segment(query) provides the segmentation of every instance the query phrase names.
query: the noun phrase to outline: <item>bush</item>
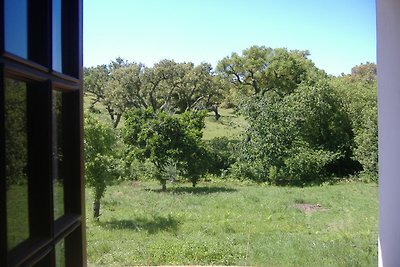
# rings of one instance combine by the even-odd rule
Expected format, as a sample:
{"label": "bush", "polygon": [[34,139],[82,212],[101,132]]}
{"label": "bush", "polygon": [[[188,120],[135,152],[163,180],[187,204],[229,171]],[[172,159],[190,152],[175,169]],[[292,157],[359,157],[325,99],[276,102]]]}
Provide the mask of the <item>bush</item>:
{"label": "bush", "polygon": [[327,175],[328,167],[337,163],[339,159],[341,164],[351,161],[352,130],[350,120],[337,93],[324,79],[312,85],[302,84],[290,94],[282,97],[273,92],[253,97],[243,106],[242,110],[250,125],[247,134],[247,138],[239,145],[238,164],[231,170],[236,175],[247,175],[251,179],[261,182],[267,181],[275,184],[285,181],[297,183],[304,183],[317,182]]}
{"label": "bush", "polygon": [[205,142],[206,148],[208,152],[209,156],[209,162],[208,164],[209,168],[209,172],[212,174],[220,175],[230,167],[234,163],[236,159],[234,154],[237,141],[230,140],[226,137],[217,137],[212,139]]}
{"label": "bush", "polygon": [[123,132],[124,140],[128,150],[128,155],[141,161],[148,160],[154,165],[152,176],[160,182],[163,190],[166,190],[166,181],[170,179],[170,171],[172,165],[176,169],[176,173],[181,175],[191,181],[194,187],[203,174],[207,172],[208,155],[202,140],[202,130],[204,127],[204,122],[205,112],[186,112],[179,115],[171,115],[164,112],[155,112],[150,109],[135,109],[126,113],[125,120],[125,127]]}
{"label": "bush", "polygon": [[290,154],[290,156],[285,159],[284,173],[286,174],[288,179],[292,180],[293,182],[310,183],[308,182],[318,181],[322,178],[326,178],[327,173],[325,167],[330,163],[334,161],[338,158],[339,154],[331,152],[326,150],[320,149],[313,149],[304,145],[303,146],[299,145],[294,147]]}

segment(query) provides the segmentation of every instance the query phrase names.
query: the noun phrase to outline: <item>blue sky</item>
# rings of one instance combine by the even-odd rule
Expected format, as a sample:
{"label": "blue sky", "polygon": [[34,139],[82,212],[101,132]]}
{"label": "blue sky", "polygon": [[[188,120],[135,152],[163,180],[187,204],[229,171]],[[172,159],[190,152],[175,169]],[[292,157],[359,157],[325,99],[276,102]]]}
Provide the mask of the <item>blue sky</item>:
{"label": "blue sky", "polygon": [[274,48],[281,47],[291,49],[310,50],[311,58],[319,68],[323,69],[329,74],[338,75],[343,72],[348,74],[353,66],[367,62],[376,62],[376,43],[375,0],[113,0],[84,0],[84,66],[91,66],[108,63],[119,56],[130,61],[141,62],[150,66],[164,58],[173,59],[178,62],[190,61],[195,63],[208,62],[215,66],[219,60],[233,52],[239,52],[253,45],[263,45]]}

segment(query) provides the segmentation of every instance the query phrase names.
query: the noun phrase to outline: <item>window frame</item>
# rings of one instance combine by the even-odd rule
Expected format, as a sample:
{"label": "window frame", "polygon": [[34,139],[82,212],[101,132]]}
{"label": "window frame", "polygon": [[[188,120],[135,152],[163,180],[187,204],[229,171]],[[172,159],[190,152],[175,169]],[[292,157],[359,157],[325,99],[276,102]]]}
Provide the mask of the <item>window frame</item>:
{"label": "window frame", "polygon": [[[5,51],[4,0],[0,0],[0,76],[0,199],[0,266],[8,266],[29,265],[56,266],[55,248],[59,241],[65,240],[65,266],[86,266],[85,213],[85,203],[83,171],[83,98],[82,81],[83,77],[82,32],[82,0],[62,1],[62,39],[61,43],[62,51],[62,73],[52,70],[52,0],[44,0],[39,4],[33,0],[28,0],[28,59],[21,58]],[[27,91],[28,178],[28,193],[29,221],[31,237],[11,250],[7,250],[7,229],[5,153],[5,118],[4,113],[5,99],[4,95],[5,77],[25,82],[29,85]],[[53,192],[53,140],[55,136],[53,132],[53,94],[56,90],[63,92],[62,103],[62,112],[67,115],[62,118],[63,135],[65,163],[64,174],[66,178],[64,182],[64,214],[54,221]]]}

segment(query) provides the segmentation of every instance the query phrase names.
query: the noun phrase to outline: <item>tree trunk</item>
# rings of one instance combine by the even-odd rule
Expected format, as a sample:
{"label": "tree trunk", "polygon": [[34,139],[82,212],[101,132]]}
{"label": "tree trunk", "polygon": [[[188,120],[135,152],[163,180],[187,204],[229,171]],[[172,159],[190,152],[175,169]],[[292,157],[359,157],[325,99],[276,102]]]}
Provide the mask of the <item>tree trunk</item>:
{"label": "tree trunk", "polygon": [[215,119],[218,120],[221,116],[218,112],[218,106],[216,105],[212,105],[210,109],[212,111],[215,113]]}
{"label": "tree trunk", "polygon": [[166,180],[164,179],[161,180],[162,190],[164,192],[166,192],[167,188],[166,187]]}
{"label": "tree trunk", "polygon": [[93,202],[93,218],[97,220],[99,219],[100,213],[100,201],[99,199],[95,199]]}
{"label": "tree trunk", "polygon": [[195,181],[194,179],[192,182],[192,187],[195,188],[197,183],[196,179]]}
{"label": "tree trunk", "polygon": [[114,128],[117,128],[118,125],[122,116],[122,113],[118,113],[114,122],[113,125]]}

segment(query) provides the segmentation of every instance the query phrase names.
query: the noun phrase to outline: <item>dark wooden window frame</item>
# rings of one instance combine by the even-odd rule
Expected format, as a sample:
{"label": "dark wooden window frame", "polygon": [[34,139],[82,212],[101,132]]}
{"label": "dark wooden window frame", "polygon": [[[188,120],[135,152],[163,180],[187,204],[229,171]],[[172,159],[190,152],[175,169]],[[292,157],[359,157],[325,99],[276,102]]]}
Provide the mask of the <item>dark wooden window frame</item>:
{"label": "dark wooden window frame", "polygon": [[[62,74],[52,70],[52,0],[45,0],[38,3],[33,0],[28,0],[28,60],[13,55],[4,50],[5,37],[4,28],[4,0],[0,0],[0,116],[0,266],[30,266],[34,265],[47,266],[55,266],[55,246],[60,240],[65,240],[65,260],[66,266],[86,266],[85,214],[84,197],[83,164],[83,112],[82,67],[83,63],[82,50],[82,0],[74,0],[62,1]],[[26,82],[28,86],[27,97],[28,175],[28,195],[30,238],[8,252],[7,245],[7,234],[5,154],[4,81],[6,77]],[[53,138],[52,129],[53,125],[52,96],[54,90],[62,91],[62,112],[63,142],[64,164],[63,168],[64,182],[64,215],[54,221],[53,202],[53,191],[52,148]]]}

